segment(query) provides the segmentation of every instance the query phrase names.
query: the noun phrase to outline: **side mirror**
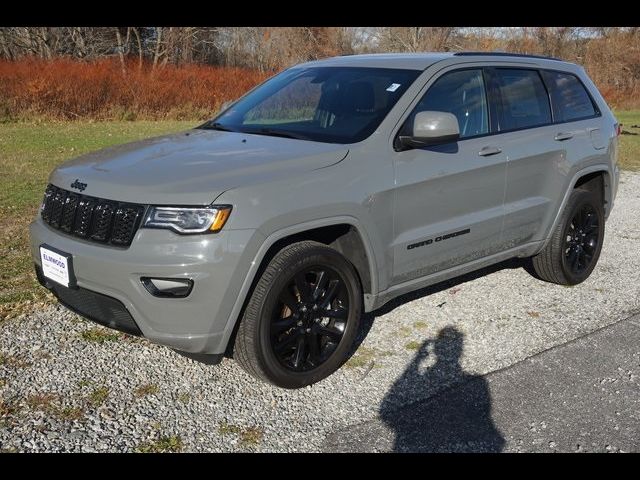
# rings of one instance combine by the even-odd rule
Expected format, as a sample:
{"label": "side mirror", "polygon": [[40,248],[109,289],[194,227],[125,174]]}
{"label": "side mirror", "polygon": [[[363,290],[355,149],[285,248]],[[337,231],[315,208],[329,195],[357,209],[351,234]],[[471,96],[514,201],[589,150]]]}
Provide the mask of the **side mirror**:
{"label": "side mirror", "polygon": [[399,136],[398,140],[402,150],[427,146],[443,144],[456,141],[460,138],[459,124],[456,116],[448,112],[430,111],[423,111],[416,114],[414,120],[412,134],[411,136]]}

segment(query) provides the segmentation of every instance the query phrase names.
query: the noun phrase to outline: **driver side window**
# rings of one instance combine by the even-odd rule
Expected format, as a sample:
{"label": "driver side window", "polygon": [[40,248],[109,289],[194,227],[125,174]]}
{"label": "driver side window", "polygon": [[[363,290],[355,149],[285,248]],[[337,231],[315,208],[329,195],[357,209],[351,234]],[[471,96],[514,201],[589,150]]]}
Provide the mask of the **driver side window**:
{"label": "driver side window", "polygon": [[452,113],[458,120],[461,138],[471,137],[489,133],[488,111],[482,71],[478,69],[449,72],[440,77],[428,90],[416,106],[403,127],[404,134],[410,134],[415,116],[419,111],[436,111]]}

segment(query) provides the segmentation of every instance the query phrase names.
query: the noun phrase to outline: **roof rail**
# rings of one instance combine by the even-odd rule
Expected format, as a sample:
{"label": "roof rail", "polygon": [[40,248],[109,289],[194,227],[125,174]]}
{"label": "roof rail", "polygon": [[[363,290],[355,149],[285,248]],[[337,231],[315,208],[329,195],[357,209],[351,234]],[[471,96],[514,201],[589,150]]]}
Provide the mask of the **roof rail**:
{"label": "roof rail", "polygon": [[480,56],[480,55],[516,57],[533,58],[550,60],[561,61],[561,59],[553,57],[537,55],[525,54],[503,52],[477,51],[466,51],[462,52],[455,52],[454,55],[457,56]]}

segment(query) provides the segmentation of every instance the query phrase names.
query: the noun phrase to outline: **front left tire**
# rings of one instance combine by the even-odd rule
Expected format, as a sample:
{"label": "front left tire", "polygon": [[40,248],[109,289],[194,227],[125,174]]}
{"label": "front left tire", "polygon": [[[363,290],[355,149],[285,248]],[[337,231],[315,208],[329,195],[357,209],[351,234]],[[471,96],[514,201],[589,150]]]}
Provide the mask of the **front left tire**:
{"label": "front left tire", "polygon": [[335,250],[321,243],[310,241],[303,241],[286,246],[275,255],[264,270],[255,286],[240,323],[235,341],[234,358],[247,372],[259,379],[284,388],[300,388],[318,382],[336,371],[346,360],[355,340],[359,327],[362,310],[362,290],[357,272],[349,260]]}

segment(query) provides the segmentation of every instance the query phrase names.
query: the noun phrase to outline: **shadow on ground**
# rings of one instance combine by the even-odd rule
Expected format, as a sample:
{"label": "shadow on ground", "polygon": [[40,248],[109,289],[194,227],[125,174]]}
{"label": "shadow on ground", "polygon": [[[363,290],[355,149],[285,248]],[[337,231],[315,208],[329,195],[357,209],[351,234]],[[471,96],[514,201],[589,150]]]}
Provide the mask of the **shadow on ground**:
{"label": "shadow on ground", "polygon": [[[464,346],[464,335],[452,326],[440,331],[436,338],[425,340],[408,367],[388,391],[379,408],[379,416],[389,431],[393,432],[395,438],[391,444],[380,445],[382,449],[400,452],[501,452],[506,442],[495,426],[491,417],[491,396],[485,378],[465,372],[460,364]],[[357,342],[358,346],[363,342],[376,317],[384,315],[404,304],[505,269],[530,268],[526,260],[512,259],[398,297],[377,310],[365,315],[362,320],[363,326]]]}
{"label": "shadow on ground", "polygon": [[[506,441],[495,426],[491,416],[491,397],[487,383],[483,377],[464,372],[460,364],[464,340],[463,334],[453,327],[446,327],[440,331],[437,337],[425,341],[404,373],[398,378],[384,398],[380,407],[379,416],[395,437],[391,450],[398,452],[501,452]],[[464,388],[447,391],[445,402],[439,396],[423,405],[414,404],[398,409],[398,403],[404,399],[404,391],[409,385],[414,392],[429,389],[440,381],[453,379],[457,385],[464,384]]]}

